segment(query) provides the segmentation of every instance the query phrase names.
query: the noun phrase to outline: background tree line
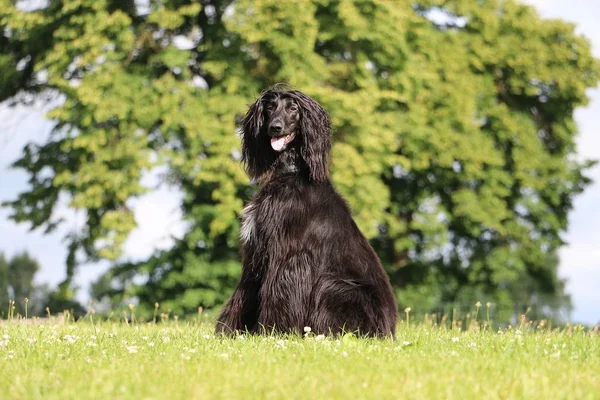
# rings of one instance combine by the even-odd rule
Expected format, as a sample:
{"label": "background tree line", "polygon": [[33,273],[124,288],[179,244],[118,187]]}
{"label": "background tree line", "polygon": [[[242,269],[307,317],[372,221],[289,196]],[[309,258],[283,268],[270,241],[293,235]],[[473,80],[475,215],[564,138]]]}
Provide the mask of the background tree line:
{"label": "background tree line", "polygon": [[0,251],[0,319],[8,317],[11,307],[13,316],[45,316],[48,312],[46,308],[55,313],[67,310],[72,311],[74,316],[83,316],[84,309],[76,300],[63,299],[58,292],[52,289],[46,284],[39,284],[35,282],[35,276],[41,266],[28,252],[24,251],[8,259]]}
{"label": "background tree line", "polygon": [[[85,228],[68,233],[67,279],[61,286],[62,297],[69,298],[71,280],[79,263],[103,259],[114,260],[114,267],[94,285],[95,295],[116,305],[134,298],[149,312],[156,301],[178,313],[195,312],[198,306],[217,307],[228,297],[241,271],[238,250],[239,212],[254,190],[240,166],[236,121],[261,90],[276,82],[287,82],[318,100],[331,114],[334,130],[333,179],[340,192],[348,199],[360,227],[371,241],[390,275],[400,305],[418,311],[448,311],[456,306],[491,301],[499,319],[506,319],[530,306],[541,316],[567,309],[571,303],[557,272],[557,255],[574,197],[590,183],[584,172],[594,163],[576,161],[574,109],[586,103],[586,89],[597,85],[600,69],[587,40],[575,33],[574,26],[559,20],[541,20],[534,9],[512,0],[289,0],[134,1],[130,0],[48,0],[40,9],[24,10],[16,0],[0,1],[0,100],[21,101],[48,94],[64,100],[47,116],[58,122],[50,138],[44,145],[29,144],[14,166],[29,173],[31,188],[4,205],[12,210],[12,219],[50,232],[62,223],[53,213],[60,198],[66,197],[71,207],[85,214]],[[129,203],[149,190],[141,184],[142,175],[158,167],[165,171],[161,184],[174,185],[185,194],[181,206],[188,227],[183,238],[143,262],[128,262],[121,257],[123,244],[136,223]]]}

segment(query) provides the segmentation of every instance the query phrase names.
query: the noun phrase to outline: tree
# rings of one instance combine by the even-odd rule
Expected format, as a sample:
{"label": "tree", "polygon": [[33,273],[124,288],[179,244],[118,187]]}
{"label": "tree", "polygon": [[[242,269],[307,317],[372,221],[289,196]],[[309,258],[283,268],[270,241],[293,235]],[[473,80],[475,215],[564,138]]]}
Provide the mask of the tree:
{"label": "tree", "polygon": [[15,302],[15,315],[19,314],[24,316],[27,301],[27,316],[47,316],[47,307],[54,313],[66,310],[72,311],[74,318],[80,317],[85,314],[85,310],[76,300],[65,300],[60,291],[54,290],[46,284],[35,285],[35,276],[39,269],[39,263],[25,251],[15,255],[7,262],[2,252],[0,255],[0,317],[8,315],[9,300]]}
{"label": "tree", "polygon": [[10,297],[8,291],[9,286],[8,277],[8,264],[3,253],[0,253],[0,317],[7,313],[4,311],[8,311]]}
{"label": "tree", "polygon": [[[39,264],[26,251],[13,256],[10,260],[6,260],[2,252],[0,255],[0,315],[8,315],[9,301],[14,301],[18,312],[22,312],[24,309],[25,298],[32,299],[32,298],[39,299],[36,293],[37,288],[34,284],[35,275],[39,269]],[[30,315],[34,315],[36,310],[29,307]]]}
{"label": "tree", "polygon": [[[52,215],[60,196],[68,196],[71,207],[86,212],[86,228],[68,235],[67,287],[79,261],[106,258],[116,262],[97,292],[123,299],[135,297],[149,310],[157,300],[178,313],[219,305],[228,295],[239,275],[238,214],[253,190],[239,164],[239,141],[234,123],[263,88],[277,82],[289,82],[320,101],[331,114],[334,127],[333,179],[340,192],[349,200],[359,226],[372,241],[392,279],[400,304],[419,310],[443,310],[465,302],[494,301],[501,310],[513,310],[521,290],[531,297],[531,288],[546,281],[545,289],[552,299],[564,298],[563,287],[555,278],[556,264],[545,261],[560,247],[573,199],[590,182],[584,173],[593,163],[574,161],[576,128],[572,111],[587,101],[585,90],[597,84],[600,70],[586,39],[577,35],[572,25],[557,20],[541,21],[534,9],[511,0],[285,1],[170,0],[143,6],[131,0],[51,0],[40,10],[25,12],[7,0],[0,0],[0,74],[6,77],[0,84],[0,100],[24,98],[17,93],[59,93],[65,101],[48,115],[58,122],[51,138],[41,146],[29,144],[14,166],[29,172],[31,189],[6,204],[13,210],[12,218],[51,232],[61,222]],[[167,170],[163,184],[176,185],[185,195],[182,206],[189,230],[173,247],[137,264],[120,259],[123,242],[136,223],[128,203],[149,190],[140,183],[143,173],[159,165]],[[524,275],[535,284],[519,286]]]}
{"label": "tree", "polygon": [[39,269],[39,265],[37,261],[31,258],[27,252],[22,252],[22,253],[15,255],[8,264],[8,280],[14,301],[21,301],[32,296],[34,289],[34,277]]}

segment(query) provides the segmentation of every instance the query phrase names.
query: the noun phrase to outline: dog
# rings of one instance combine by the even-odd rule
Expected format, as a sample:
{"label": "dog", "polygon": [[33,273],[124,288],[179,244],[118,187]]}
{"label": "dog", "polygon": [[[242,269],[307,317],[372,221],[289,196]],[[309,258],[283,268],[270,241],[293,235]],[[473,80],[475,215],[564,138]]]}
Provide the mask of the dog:
{"label": "dog", "polygon": [[329,159],[331,148],[331,130],[329,115],[320,104],[300,91],[277,88],[272,88],[262,93],[241,120],[242,160],[250,177],[261,187],[243,211],[241,224],[242,272],[239,283],[217,319],[216,333],[233,335],[237,332],[300,334],[308,326],[314,334],[337,335],[351,332],[361,336],[394,337],[397,319],[397,305],[389,279],[376,254],[353,220],[349,207],[331,184],[329,172]]}

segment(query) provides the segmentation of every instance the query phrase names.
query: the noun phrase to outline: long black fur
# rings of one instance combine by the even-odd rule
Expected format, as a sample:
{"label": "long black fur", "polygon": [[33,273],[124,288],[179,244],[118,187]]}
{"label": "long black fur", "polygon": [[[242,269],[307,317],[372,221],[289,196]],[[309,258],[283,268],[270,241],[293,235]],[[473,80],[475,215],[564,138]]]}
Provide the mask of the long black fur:
{"label": "long black fur", "polygon": [[[217,333],[231,334],[237,331],[301,333],[306,325],[316,334],[336,334],[350,332],[372,336],[394,336],[397,317],[397,307],[389,280],[376,254],[353,220],[349,208],[330,182],[328,160],[331,147],[331,132],[328,114],[317,102],[299,91],[275,88],[266,91],[251,105],[241,123],[243,159],[250,177],[261,183],[261,188],[244,210],[242,217],[242,256],[243,266],[241,280],[219,317],[216,328]],[[284,151],[276,152],[269,140],[286,134],[294,135]]]}

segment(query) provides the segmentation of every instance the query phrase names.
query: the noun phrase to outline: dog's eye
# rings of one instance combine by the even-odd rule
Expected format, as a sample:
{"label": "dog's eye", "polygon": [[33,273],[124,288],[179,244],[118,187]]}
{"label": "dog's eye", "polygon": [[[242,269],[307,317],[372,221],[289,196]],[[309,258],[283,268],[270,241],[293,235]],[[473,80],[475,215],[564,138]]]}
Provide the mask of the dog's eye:
{"label": "dog's eye", "polygon": [[289,108],[292,111],[298,111],[298,106],[296,104],[292,103]]}
{"label": "dog's eye", "polygon": [[275,110],[276,107],[274,103],[269,103],[267,106],[267,111],[271,112]]}

